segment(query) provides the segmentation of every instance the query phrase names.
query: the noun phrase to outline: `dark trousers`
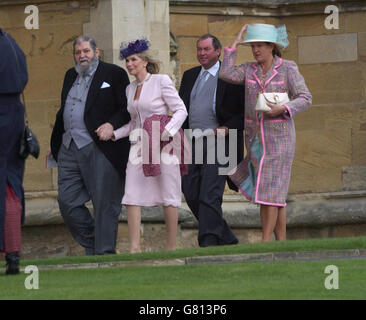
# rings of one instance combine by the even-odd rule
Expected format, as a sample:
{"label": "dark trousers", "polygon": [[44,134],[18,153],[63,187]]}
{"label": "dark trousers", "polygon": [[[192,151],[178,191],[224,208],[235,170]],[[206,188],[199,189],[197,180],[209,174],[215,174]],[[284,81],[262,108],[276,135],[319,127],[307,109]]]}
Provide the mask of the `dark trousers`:
{"label": "dark trousers", "polygon": [[[94,143],[92,143],[78,150],[73,140],[68,150],[62,144],[58,156],[58,200],[61,213],[65,223],[76,241],[85,248],[87,254],[110,254],[115,253],[116,242],[118,229],[118,217],[121,211],[121,203],[124,187],[124,183],[116,170]],[[90,213],[85,203],[90,200],[92,201],[94,212],[94,218]]]}
{"label": "dark trousers", "polygon": [[[182,177],[182,188],[187,203],[190,209],[198,221],[199,227],[198,240],[199,246],[221,245],[238,243],[238,240],[224,219],[222,211],[222,203],[227,175],[219,175],[219,168],[227,166],[224,164],[219,164],[217,159],[216,152],[209,154],[212,146],[207,141],[208,139],[204,137],[202,143],[202,160],[195,149],[198,140],[193,140],[192,145],[192,163],[188,167],[188,174]],[[217,145],[214,139],[215,150]]]}

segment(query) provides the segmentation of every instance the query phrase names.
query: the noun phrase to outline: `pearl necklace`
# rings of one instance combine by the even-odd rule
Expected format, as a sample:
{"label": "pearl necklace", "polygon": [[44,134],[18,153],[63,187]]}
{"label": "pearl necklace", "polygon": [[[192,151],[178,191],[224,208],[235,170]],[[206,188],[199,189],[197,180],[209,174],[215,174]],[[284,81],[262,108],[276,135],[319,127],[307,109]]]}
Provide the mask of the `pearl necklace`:
{"label": "pearl necklace", "polygon": [[149,79],[151,75],[152,74],[148,73],[147,74],[144,79],[140,82],[137,82],[137,86],[139,86],[143,85],[143,83]]}

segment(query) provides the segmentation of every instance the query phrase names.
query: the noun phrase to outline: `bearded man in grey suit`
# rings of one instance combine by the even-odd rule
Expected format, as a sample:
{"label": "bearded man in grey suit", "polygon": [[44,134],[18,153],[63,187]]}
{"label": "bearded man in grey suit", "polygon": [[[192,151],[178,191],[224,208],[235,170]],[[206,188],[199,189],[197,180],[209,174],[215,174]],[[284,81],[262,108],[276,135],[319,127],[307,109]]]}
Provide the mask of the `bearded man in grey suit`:
{"label": "bearded man in grey suit", "polygon": [[[85,36],[80,36],[73,42],[75,66],[66,72],[61,95],[61,107],[57,114],[51,138],[51,152],[58,165],[58,200],[61,213],[65,223],[76,241],[85,248],[86,254],[111,254],[115,253],[116,242],[118,229],[118,219],[121,209],[121,202],[124,190],[125,171],[129,152],[129,142],[127,137],[116,142],[99,140],[98,133],[102,138],[111,139],[114,130],[129,122],[130,118],[127,109],[127,102],[125,94],[125,89],[129,82],[126,71],[115,65],[99,61],[99,51],[95,42],[92,38]],[[93,202],[94,218],[90,213],[85,204],[89,199]]]}

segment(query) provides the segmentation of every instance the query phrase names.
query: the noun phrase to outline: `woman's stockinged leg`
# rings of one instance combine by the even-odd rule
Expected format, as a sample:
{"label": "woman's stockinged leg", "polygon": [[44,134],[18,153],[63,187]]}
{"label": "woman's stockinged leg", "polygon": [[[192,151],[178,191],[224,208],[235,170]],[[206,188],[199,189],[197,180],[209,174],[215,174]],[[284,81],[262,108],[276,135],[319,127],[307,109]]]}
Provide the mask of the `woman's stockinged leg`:
{"label": "woman's stockinged leg", "polygon": [[272,235],[276,225],[278,216],[278,207],[273,206],[261,205],[260,208],[260,213],[262,225],[262,241],[272,241]]}
{"label": "woman's stockinged leg", "polygon": [[175,250],[176,248],[176,241],[178,222],[178,211],[177,207],[169,206],[164,206],[163,208],[167,233],[167,239],[166,243],[165,250]]}
{"label": "woman's stockinged leg", "polygon": [[128,225],[129,234],[130,246],[130,253],[136,253],[141,252],[140,243],[140,237],[141,215],[141,210],[139,206],[128,205],[126,206]]}
{"label": "woman's stockinged leg", "polygon": [[286,240],[286,208],[284,207],[279,207],[278,209],[278,213],[277,222],[274,231],[276,240]]}

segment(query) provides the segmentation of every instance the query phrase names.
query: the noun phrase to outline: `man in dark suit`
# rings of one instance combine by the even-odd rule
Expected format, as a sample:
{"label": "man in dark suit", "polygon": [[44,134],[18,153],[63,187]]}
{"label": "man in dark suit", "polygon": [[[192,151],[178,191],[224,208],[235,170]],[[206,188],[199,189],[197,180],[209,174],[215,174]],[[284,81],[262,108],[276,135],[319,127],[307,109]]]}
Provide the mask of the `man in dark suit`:
{"label": "man in dark suit", "polygon": [[[197,39],[197,59],[201,65],[186,71],[183,76],[179,93],[187,108],[189,115],[184,125],[184,129],[188,128],[199,134],[193,134],[192,143],[192,162],[189,166],[189,173],[182,178],[182,189],[189,208],[198,220],[199,225],[198,242],[201,247],[239,243],[238,240],[224,219],[222,212],[222,201],[227,175],[220,173],[220,169],[227,167],[229,163],[223,163],[218,156],[220,152],[227,155],[229,150],[229,140],[235,137],[228,132],[234,133],[237,140],[234,152],[230,151],[229,158],[237,163],[243,158],[244,97],[244,87],[227,83],[218,78],[220,63],[221,44],[217,38],[209,33]],[[237,190],[228,178],[229,188]],[[225,139],[225,147],[219,144],[220,139]],[[214,159],[209,160],[212,149],[214,152]]]}
{"label": "man in dark suit", "polygon": [[21,225],[24,221],[24,201],[23,180],[25,160],[19,156],[20,143],[24,130],[24,107],[20,99],[20,95],[24,90],[28,80],[28,74],[25,55],[14,39],[8,34],[4,32],[0,29],[0,141],[0,252],[5,252],[6,266],[6,274],[15,274],[19,273],[19,253],[21,250]]}
{"label": "man in dark suit", "polygon": [[[96,130],[106,140],[112,138],[113,130],[129,122],[130,118],[127,109],[127,102],[125,94],[125,89],[129,82],[127,74],[123,69],[115,65],[106,63],[99,60],[99,51],[94,40],[86,36],[80,36],[73,42],[75,66],[66,72],[61,95],[61,107],[56,116],[56,120],[51,137],[51,151],[58,164],[58,200],[61,213],[66,224],[75,240],[84,247],[87,255],[98,254],[110,254],[115,253],[116,242],[118,229],[118,219],[121,209],[121,202],[124,190],[125,171],[129,152],[129,143],[128,138],[122,139],[115,142],[99,140]],[[88,200],[92,201],[94,212],[94,219],[85,205]]]}

